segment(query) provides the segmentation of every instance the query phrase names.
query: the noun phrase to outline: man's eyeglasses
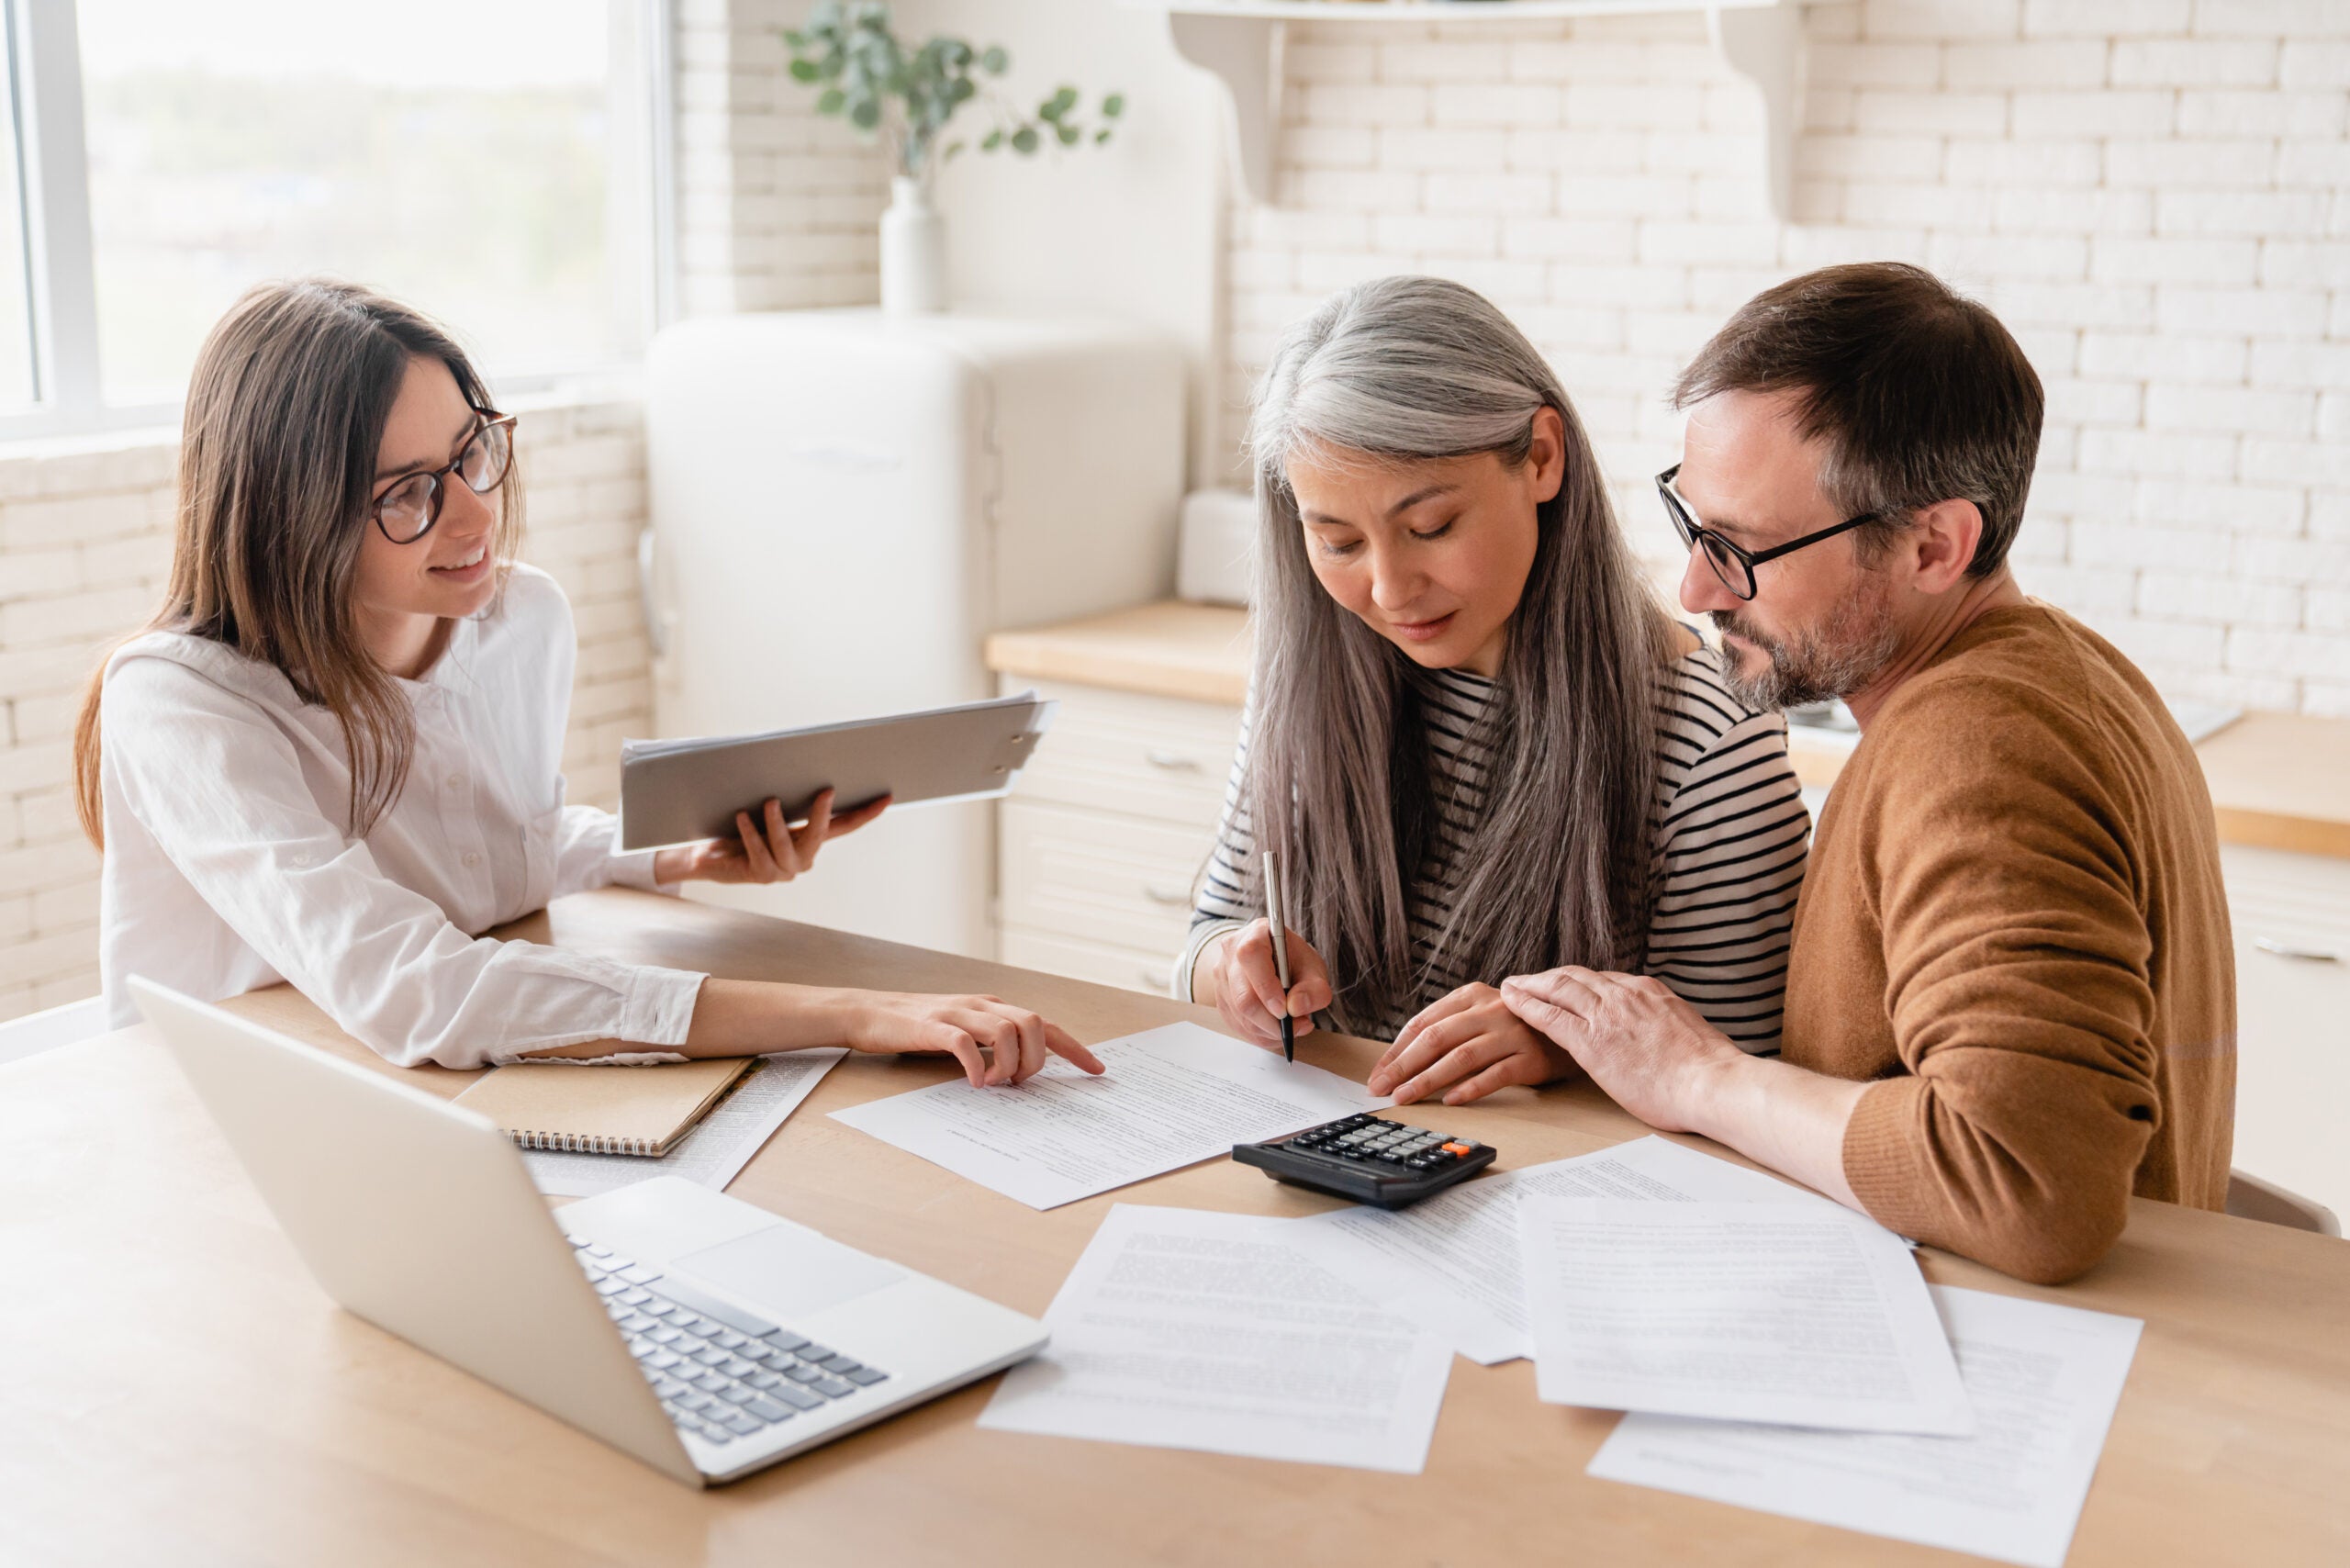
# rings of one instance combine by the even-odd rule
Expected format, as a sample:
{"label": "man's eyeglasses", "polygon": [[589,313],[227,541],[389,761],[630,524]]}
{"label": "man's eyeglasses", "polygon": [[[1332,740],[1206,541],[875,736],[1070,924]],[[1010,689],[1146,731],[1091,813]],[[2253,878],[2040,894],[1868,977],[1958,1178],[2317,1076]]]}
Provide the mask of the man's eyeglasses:
{"label": "man's eyeglasses", "polygon": [[1864,512],[1840,523],[1760,552],[1747,550],[1698,522],[1693,511],[1672,487],[1680,467],[1679,464],[1655,476],[1658,490],[1670,517],[1687,546],[1702,550],[1719,581],[1740,600],[1751,600],[1756,596],[1755,566],[1881,519],[1880,512]]}
{"label": "man's eyeglasses", "polygon": [[476,494],[486,494],[502,482],[511,463],[514,417],[480,409],[487,417],[451,463],[438,470],[405,475],[375,500],[373,513],[375,523],[389,542],[401,545],[418,541],[438,522],[445,498],[444,478],[453,473]]}

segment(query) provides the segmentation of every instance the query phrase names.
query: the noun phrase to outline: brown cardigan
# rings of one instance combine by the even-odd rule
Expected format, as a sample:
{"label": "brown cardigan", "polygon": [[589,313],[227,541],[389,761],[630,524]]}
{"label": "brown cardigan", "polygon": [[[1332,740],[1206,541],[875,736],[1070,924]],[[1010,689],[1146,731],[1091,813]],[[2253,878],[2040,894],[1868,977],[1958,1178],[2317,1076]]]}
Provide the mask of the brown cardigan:
{"label": "brown cardigan", "polygon": [[1881,1080],[1858,1101],[1842,1145],[1843,1170],[1864,1208],[1887,1227],[2038,1282],[2068,1280],[2096,1263],[2123,1229],[2130,1193],[2211,1209],[2222,1206],[2230,1168],[2235,1069],[2232,951],[2212,810],[2197,757],[2149,683],[2121,653],[2063,612],[2035,602],[1987,612],[1897,690],[1869,724],[1823,812],[1796,920],[1786,995],[1784,1059],[1845,1079]]}

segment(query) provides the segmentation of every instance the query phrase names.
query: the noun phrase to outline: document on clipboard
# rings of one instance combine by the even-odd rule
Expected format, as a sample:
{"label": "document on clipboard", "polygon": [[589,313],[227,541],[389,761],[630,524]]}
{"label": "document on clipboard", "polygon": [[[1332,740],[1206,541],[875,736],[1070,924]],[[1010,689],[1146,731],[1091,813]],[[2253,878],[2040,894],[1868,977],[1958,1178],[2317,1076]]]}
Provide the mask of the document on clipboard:
{"label": "document on clipboard", "polygon": [[830,786],[839,811],[890,794],[893,811],[913,804],[999,797],[1008,791],[1052,722],[1058,705],[1029,691],[1017,696],[857,721],[745,735],[622,743],[621,849],[634,850],[734,834],[734,814],[774,797],[781,801],[788,822],[803,822],[816,795]]}

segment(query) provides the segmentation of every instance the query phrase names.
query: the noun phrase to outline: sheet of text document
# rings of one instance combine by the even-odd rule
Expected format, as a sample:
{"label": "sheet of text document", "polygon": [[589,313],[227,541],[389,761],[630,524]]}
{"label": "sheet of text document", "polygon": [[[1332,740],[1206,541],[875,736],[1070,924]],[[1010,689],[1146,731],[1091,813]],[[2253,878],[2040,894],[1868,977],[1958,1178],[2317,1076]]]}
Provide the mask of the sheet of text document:
{"label": "sheet of text document", "polygon": [[1588,1468],[1590,1474],[2037,1568],[2062,1568],[2139,1340],[2140,1320],[1960,1288],[1933,1286],[1978,1420],[1975,1436],[1950,1438],[1841,1433],[1636,1414],[1624,1417]]}
{"label": "sheet of text document", "polygon": [[1298,1221],[1299,1246],[1383,1305],[1444,1334],[1460,1353],[1484,1365],[1532,1354],[1523,1299],[1516,1208],[1521,1193],[1622,1197],[1670,1201],[1743,1201],[1836,1206],[1816,1193],[1652,1136],[1586,1155],[1481,1177],[1397,1212],[1354,1205]]}
{"label": "sheet of text document", "polygon": [[1518,1214],[1539,1397],[1551,1403],[1840,1429],[1955,1435],[1971,1432],[1974,1421],[1946,1336],[1916,1261],[1901,1239],[1866,1218],[1840,1209],[1735,1203],[1666,1203],[1538,1195],[1521,1199]]}
{"label": "sheet of text document", "polygon": [[1041,1211],[1230,1152],[1236,1143],[1265,1140],[1392,1103],[1342,1078],[1189,1023],[1165,1026],[1093,1047],[1107,1070],[1092,1077],[1057,1058],[1022,1085],[976,1089],[958,1080],[833,1113],[834,1118]]}
{"label": "sheet of text document", "polygon": [[1288,1244],[1293,1222],[1275,1218],[1123,1204],[1113,1206],[1044,1317],[1054,1336],[1048,1349],[1010,1372],[978,1424],[989,1428],[1416,1473],[1423,1470],[1452,1358],[1442,1339],[1383,1311]]}

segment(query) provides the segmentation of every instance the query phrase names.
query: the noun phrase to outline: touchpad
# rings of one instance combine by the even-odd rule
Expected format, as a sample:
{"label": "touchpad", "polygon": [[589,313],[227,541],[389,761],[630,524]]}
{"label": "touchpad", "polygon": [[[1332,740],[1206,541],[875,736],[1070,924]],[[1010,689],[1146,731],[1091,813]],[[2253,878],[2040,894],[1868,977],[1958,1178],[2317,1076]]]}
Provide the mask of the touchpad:
{"label": "touchpad", "polygon": [[793,1326],[795,1317],[812,1315],[888,1286],[905,1277],[904,1270],[843,1246],[803,1227],[783,1223],[671,1260],[669,1265],[717,1285],[777,1317],[786,1328]]}

